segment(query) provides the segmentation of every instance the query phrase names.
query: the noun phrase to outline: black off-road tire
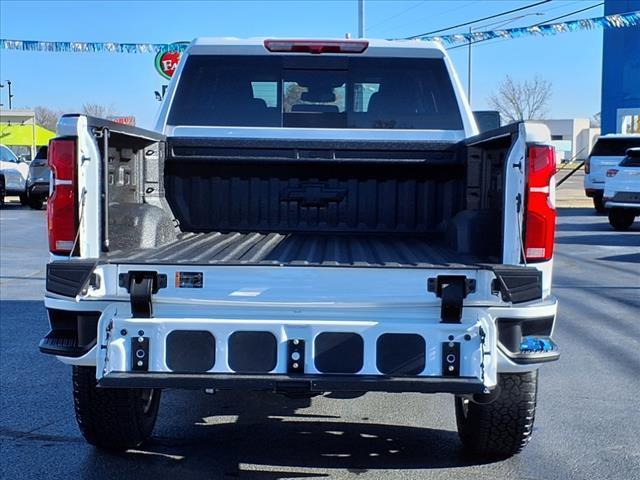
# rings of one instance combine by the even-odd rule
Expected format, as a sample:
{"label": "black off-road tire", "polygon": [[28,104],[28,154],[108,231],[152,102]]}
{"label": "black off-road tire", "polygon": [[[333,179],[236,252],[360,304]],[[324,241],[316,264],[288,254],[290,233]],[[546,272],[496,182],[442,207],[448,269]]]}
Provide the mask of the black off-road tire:
{"label": "black off-road tire", "polygon": [[159,407],[161,390],[125,389],[116,389],[96,388],[95,367],[73,366],[73,391],[77,423],[82,434],[88,443],[107,450],[121,451],[138,446],[150,437],[155,424]]}
{"label": "black off-road tire", "polygon": [[597,213],[604,213],[607,211],[606,210],[603,198],[601,195],[598,195],[593,197],[593,201],[594,207]]}
{"label": "black off-road tire", "polygon": [[614,208],[609,211],[608,219],[610,224],[616,231],[623,231],[627,230],[631,227],[634,222],[635,218],[635,213],[633,210],[620,208]]}
{"label": "black off-road tire", "polygon": [[36,210],[42,210],[44,205],[44,197],[41,195],[30,195],[28,200],[30,208]]}
{"label": "black off-road tire", "polygon": [[492,403],[484,404],[475,403],[471,400],[460,397],[455,398],[456,417],[459,436],[465,448],[469,453],[488,459],[501,459],[513,456],[521,451],[529,442],[532,432],[535,414],[537,391],[537,371],[518,374],[498,374],[498,381],[499,395]]}

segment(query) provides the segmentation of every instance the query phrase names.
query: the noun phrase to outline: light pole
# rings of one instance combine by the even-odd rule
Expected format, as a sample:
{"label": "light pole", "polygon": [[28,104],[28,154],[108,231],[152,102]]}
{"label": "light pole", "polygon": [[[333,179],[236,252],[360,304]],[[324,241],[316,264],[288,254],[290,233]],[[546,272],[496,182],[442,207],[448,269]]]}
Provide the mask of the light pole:
{"label": "light pole", "polygon": [[364,38],[365,34],[365,11],[364,0],[358,0],[358,37],[360,38]]}
{"label": "light pole", "polygon": [[[12,107],[12,100],[13,96],[11,87],[12,83],[10,80],[6,80],[6,83],[8,87],[8,106],[10,110]],[[5,85],[4,84],[0,84],[0,88],[4,88]],[[4,105],[0,103],[0,107],[2,105]]]}
{"label": "light pole", "polygon": [[468,78],[467,93],[469,106],[471,106],[471,87],[472,65],[472,39],[471,37],[472,29],[473,28],[469,27],[469,32],[468,55]]}
{"label": "light pole", "polygon": [[[8,106],[9,110],[12,109],[12,100],[13,96],[12,91],[12,83],[10,80],[6,80],[6,81],[8,88]],[[4,85],[0,85],[0,87],[4,87]]]}

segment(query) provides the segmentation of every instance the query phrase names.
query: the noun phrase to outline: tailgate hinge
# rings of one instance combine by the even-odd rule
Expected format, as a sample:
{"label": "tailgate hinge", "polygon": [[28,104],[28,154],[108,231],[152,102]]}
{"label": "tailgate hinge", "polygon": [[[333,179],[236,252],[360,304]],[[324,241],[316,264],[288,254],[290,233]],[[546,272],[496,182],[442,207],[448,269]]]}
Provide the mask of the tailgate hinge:
{"label": "tailgate hinge", "polygon": [[152,298],[152,294],[157,293],[160,288],[166,288],[167,284],[167,279],[166,275],[151,271],[130,271],[119,276],[119,285],[127,289],[130,295],[131,310],[133,318],[152,318],[153,314]]}
{"label": "tailgate hinge", "polygon": [[463,301],[469,293],[475,292],[476,288],[476,279],[468,279],[463,275],[440,275],[435,278],[428,278],[428,291],[436,293],[437,297],[442,298],[441,309],[441,323],[460,323],[462,315]]}

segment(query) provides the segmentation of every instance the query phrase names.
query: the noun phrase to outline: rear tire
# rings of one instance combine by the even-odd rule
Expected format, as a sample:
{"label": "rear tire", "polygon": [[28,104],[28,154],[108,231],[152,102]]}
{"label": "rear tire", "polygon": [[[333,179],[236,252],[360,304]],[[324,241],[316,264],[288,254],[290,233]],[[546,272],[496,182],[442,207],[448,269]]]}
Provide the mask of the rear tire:
{"label": "rear tire", "polygon": [[29,199],[26,193],[19,195],[20,204],[23,206],[27,206],[29,203]]}
{"label": "rear tire", "polygon": [[486,458],[499,459],[510,457],[520,452],[529,442],[533,427],[535,414],[537,391],[537,371],[518,374],[498,374],[498,384],[499,394],[493,402],[486,404],[475,403],[471,400],[461,397],[455,397],[456,417],[459,436],[467,452]]}
{"label": "rear tire", "polygon": [[32,195],[34,196],[29,196],[29,205],[31,209],[38,210],[42,210],[44,203],[44,199],[42,195]]}
{"label": "rear tire", "polygon": [[107,450],[124,450],[138,446],[150,437],[155,424],[159,407],[161,390],[155,389],[108,389],[96,387],[95,367],[73,366],[73,391],[77,424],[82,434],[88,443]]}
{"label": "rear tire", "polygon": [[594,197],[593,196],[593,201],[594,207],[597,213],[602,213],[606,212],[605,203],[604,205],[603,197],[599,195]]}
{"label": "rear tire", "polygon": [[631,210],[618,208],[614,208],[609,211],[608,217],[610,225],[617,231],[623,231],[627,230],[631,227],[634,222],[635,218],[635,212]]}

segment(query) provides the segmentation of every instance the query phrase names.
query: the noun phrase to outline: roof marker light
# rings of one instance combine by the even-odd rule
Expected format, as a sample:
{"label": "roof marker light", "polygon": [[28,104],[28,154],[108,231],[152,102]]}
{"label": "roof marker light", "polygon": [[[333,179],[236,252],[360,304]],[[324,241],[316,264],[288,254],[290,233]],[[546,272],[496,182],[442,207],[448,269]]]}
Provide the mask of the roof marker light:
{"label": "roof marker light", "polygon": [[365,40],[299,40],[277,39],[268,39],[263,42],[265,47],[269,52],[292,53],[310,53],[314,54],[331,53],[339,53],[344,54],[355,53],[357,54],[362,53],[368,48],[369,42]]}

